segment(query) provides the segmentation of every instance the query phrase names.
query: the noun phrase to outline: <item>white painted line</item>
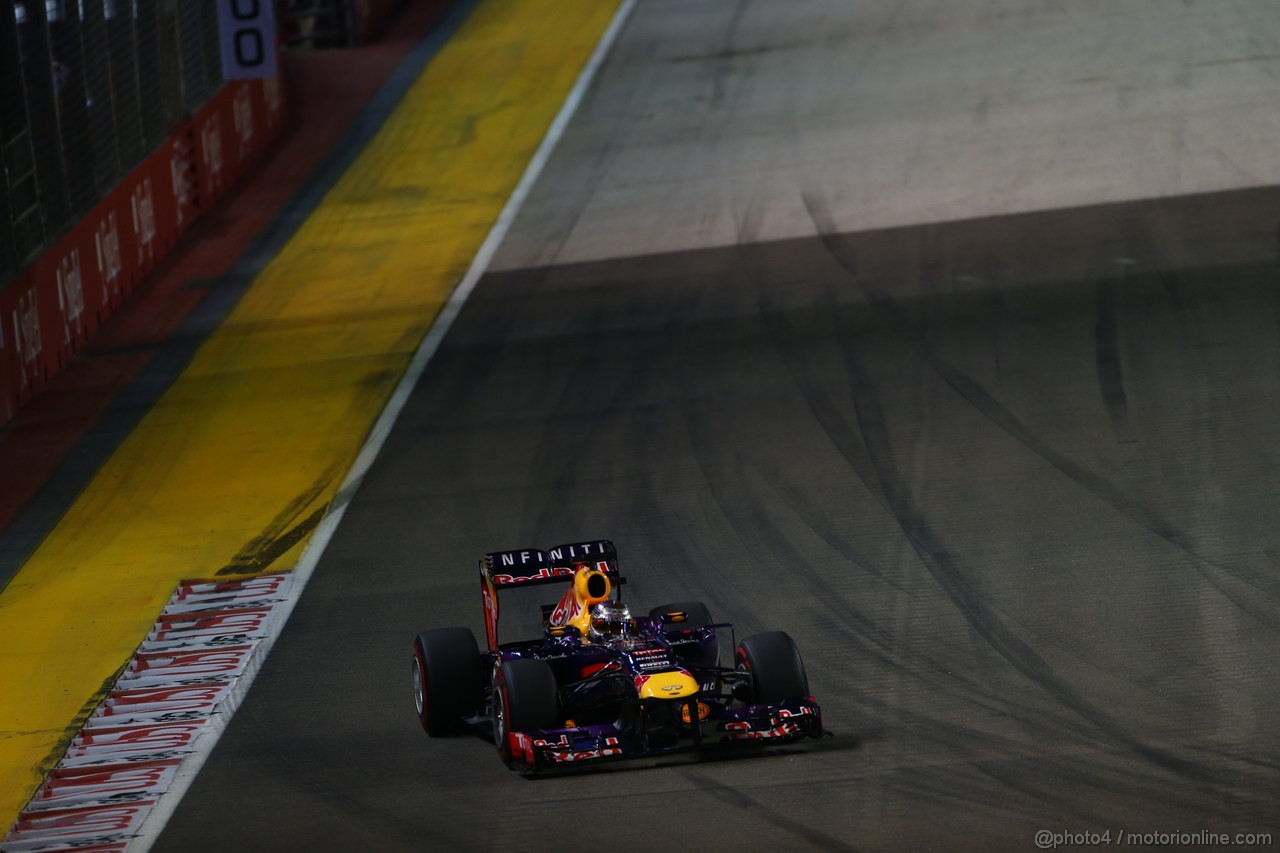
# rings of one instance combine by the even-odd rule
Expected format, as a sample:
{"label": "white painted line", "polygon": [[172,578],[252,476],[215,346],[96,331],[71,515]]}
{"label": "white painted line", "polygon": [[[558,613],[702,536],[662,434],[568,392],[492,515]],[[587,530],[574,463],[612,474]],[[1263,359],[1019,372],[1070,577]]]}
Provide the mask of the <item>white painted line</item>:
{"label": "white painted line", "polygon": [[320,522],[293,571],[294,580],[285,599],[278,604],[270,630],[225,699],[166,790],[128,845],[128,853],[145,853],[154,844],[250,688],[344,516],[351,499],[379,453],[418,380],[494,256],[635,5],[638,0],[623,0],[522,176],[468,269],[418,348],[408,368],[381,413],[324,518]]}

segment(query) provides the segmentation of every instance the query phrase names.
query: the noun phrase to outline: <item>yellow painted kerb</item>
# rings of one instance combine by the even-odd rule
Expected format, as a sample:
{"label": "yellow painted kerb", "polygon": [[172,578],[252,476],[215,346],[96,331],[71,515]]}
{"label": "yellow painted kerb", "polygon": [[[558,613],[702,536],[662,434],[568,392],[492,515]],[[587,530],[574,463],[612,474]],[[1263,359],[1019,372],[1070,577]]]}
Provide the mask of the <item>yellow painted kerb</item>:
{"label": "yellow painted kerb", "polygon": [[337,487],[423,335],[472,259],[617,8],[618,0],[483,0],[420,77],[370,145],[278,256],[265,268],[234,311],[200,349],[190,366],[126,440],[0,597],[0,833],[14,819],[101,690],[127,660],[179,580],[289,568]]}

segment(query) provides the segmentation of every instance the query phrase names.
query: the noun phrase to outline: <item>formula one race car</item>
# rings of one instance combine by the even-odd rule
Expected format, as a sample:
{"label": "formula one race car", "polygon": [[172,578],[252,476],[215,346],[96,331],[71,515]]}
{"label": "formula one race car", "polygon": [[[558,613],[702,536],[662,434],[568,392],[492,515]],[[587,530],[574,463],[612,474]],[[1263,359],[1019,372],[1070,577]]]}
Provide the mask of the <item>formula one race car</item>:
{"label": "formula one race car", "polygon": [[[622,600],[617,554],[611,541],[593,541],[541,549],[488,553],[479,563],[488,650],[480,653],[473,631],[463,627],[431,629],[418,634],[413,647],[412,676],[416,708],[422,727],[434,737],[468,727],[491,733],[502,759],[510,768],[528,772],[585,762],[655,755],[722,744],[783,743],[824,734],[819,704],[809,694],[807,675],[795,644],[784,632],[759,633],[736,644],[734,666],[720,665],[720,631],[733,632],[729,623],[713,623],[705,604],[684,601],[653,608],[646,617],[634,618]],[[498,640],[499,595],[553,584],[569,584],[559,602],[542,605],[530,627],[543,635],[535,639],[503,643]]]}

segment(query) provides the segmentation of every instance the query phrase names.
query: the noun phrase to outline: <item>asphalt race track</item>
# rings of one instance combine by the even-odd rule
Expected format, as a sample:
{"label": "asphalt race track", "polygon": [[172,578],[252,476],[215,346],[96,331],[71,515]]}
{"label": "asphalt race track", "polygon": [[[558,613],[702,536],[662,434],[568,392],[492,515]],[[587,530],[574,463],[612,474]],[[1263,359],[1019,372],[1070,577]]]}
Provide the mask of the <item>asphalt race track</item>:
{"label": "asphalt race track", "polygon": [[[905,80],[936,72],[980,102],[987,77],[957,71],[1012,61],[982,48],[1017,27],[1039,27],[1011,77],[1031,80],[1115,21],[1073,25],[1026,1],[984,22],[943,14],[961,4],[724,3],[642,2],[499,256],[432,361],[249,695],[155,850],[751,849],[1030,850],[1035,832],[1280,832],[1280,571],[1280,330],[1280,179],[1243,166],[1267,128],[1236,126],[1223,156],[1251,175],[1216,173],[1191,133],[1178,167],[1128,137],[1204,96],[1237,112],[1217,122],[1273,121],[1245,105],[1252,83],[1191,76],[1178,103],[1141,87],[1165,72],[1121,39],[1080,60],[1068,79],[1123,75],[1114,65],[1133,52],[1128,106],[1111,90],[1069,104],[1094,124],[1065,122],[1053,157],[1025,141],[1052,133],[1052,119],[1001,117],[988,98],[986,130],[942,88],[899,87],[883,112],[820,110],[811,83],[872,43],[846,100],[874,102],[894,66]],[[474,559],[482,552],[601,536],[617,542],[633,606],[699,598],[744,634],[784,628],[797,640],[834,737],[736,760],[643,762],[533,781],[508,772],[482,738],[428,739],[416,725],[409,686],[410,641],[422,628],[461,623],[483,635]],[[914,166],[944,202],[932,213],[916,183],[889,199],[895,167],[837,170],[818,148],[898,162],[894,132],[914,141]],[[1178,44],[1169,64],[1213,67],[1202,15],[1144,32],[1143,51]],[[1278,25],[1251,26],[1247,3],[1213,19],[1244,40],[1274,73]],[[1092,149],[1114,176],[1081,189],[1069,179]],[[975,166],[983,138],[1007,156]],[[947,171],[948,151],[973,161],[960,175]],[[861,169],[888,188],[860,194]],[[929,60],[930,39],[960,47]]]}

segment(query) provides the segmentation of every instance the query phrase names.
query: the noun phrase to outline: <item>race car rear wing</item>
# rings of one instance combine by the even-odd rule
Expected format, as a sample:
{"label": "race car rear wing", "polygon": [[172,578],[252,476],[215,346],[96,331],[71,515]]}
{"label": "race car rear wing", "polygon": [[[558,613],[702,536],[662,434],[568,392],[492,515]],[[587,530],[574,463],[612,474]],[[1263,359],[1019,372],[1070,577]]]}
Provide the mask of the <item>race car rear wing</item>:
{"label": "race car rear wing", "polygon": [[547,550],[527,549],[487,553],[479,562],[487,638],[491,650],[497,650],[498,594],[503,589],[571,582],[577,569],[583,566],[606,574],[615,586],[622,584],[616,549],[608,539],[565,544]]}
{"label": "race car rear wing", "polygon": [[485,555],[481,562],[481,573],[497,587],[529,586],[568,581],[581,564],[615,577],[619,576],[617,554],[612,541],[602,540],[561,545],[545,551],[534,549],[494,552]]}

